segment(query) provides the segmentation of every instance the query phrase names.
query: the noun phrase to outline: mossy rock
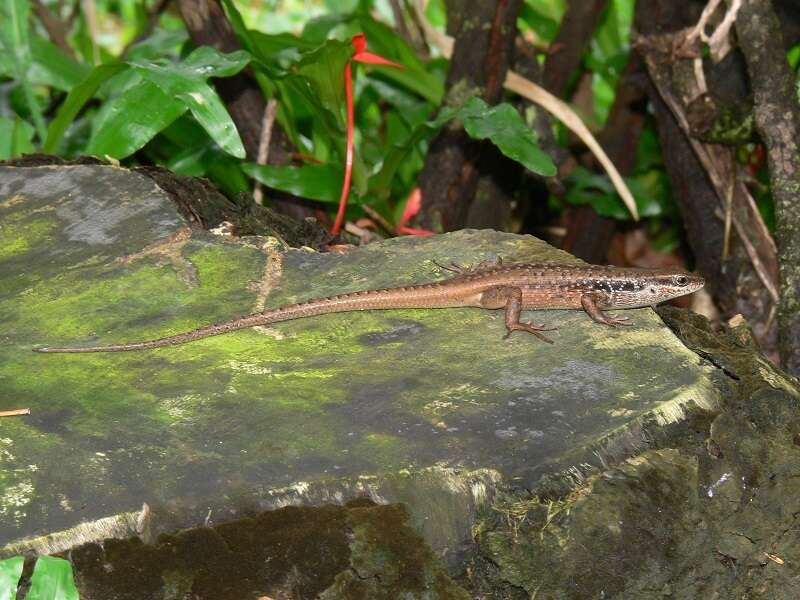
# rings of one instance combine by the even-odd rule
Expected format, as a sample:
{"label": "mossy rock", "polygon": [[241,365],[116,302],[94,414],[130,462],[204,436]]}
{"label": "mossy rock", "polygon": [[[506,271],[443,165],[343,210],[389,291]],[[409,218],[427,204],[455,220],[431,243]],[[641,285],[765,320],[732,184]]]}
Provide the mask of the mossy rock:
{"label": "mossy rock", "polygon": [[[303,299],[377,287],[404,286],[449,277],[436,263],[474,263],[500,256],[508,263],[576,260],[535,238],[487,231],[464,231],[428,238],[399,238],[332,255],[285,247],[272,238],[227,238],[188,228],[164,192],[143,176],[107,165],[0,169],[0,408],[31,407],[31,416],[0,419],[0,546],[8,553],[28,548],[54,552],[84,541],[134,533],[151,536],[210,521],[214,524],[285,505],[318,505],[367,496],[379,503],[406,502],[414,528],[453,569],[470,545],[478,513],[491,510],[498,489],[567,494],[589,474],[641,453],[677,424],[714,412],[720,402],[714,367],[686,348],[651,309],[629,311],[634,327],[614,329],[596,324],[578,310],[537,313],[536,320],[557,326],[551,346],[522,333],[505,340],[502,313],[477,309],[371,311],[309,318],[150,351],[116,354],[39,355],[30,351],[39,346],[111,343],[152,338]],[[146,502],[152,509],[149,533],[140,531],[135,512]]]}

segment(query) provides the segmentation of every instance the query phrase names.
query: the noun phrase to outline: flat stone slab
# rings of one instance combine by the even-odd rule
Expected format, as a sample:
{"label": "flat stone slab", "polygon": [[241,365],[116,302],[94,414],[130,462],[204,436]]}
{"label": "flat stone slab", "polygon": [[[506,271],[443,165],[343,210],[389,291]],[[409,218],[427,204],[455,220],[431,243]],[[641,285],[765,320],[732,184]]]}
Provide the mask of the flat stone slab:
{"label": "flat stone slab", "polygon": [[579,311],[541,311],[535,320],[557,326],[551,346],[523,333],[504,341],[503,313],[476,309],[374,311],[321,316],[209,338],[185,345],[132,353],[45,355],[30,352],[34,347],[115,343],[159,337],[286,303],[369,288],[410,285],[449,277],[436,263],[472,263],[499,256],[508,262],[576,261],[535,238],[487,231],[465,231],[428,238],[398,238],[335,255],[282,247],[272,238],[231,239],[189,229],[166,194],[145,176],[106,166],[0,168],[0,410],[30,406],[30,416],[0,419],[0,546],[153,506],[178,526],[226,519],[246,511],[285,505],[339,502],[365,493],[380,502],[407,501],[416,525],[439,553],[469,538],[470,516],[490,499],[498,481],[530,488],[544,477],[579,478],[586,465],[602,466],[630,456],[647,445],[648,431],[683,419],[689,410],[714,410],[717,400],[707,366],[677,340],[650,308],[628,312],[635,327],[612,329],[596,324]]}

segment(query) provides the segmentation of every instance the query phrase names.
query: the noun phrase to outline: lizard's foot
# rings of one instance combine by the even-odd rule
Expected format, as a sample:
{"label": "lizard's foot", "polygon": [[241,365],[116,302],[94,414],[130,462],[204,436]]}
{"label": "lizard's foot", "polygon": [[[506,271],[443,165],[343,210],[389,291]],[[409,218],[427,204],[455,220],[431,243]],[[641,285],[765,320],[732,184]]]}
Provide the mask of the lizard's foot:
{"label": "lizard's foot", "polygon": [[622,326],[632,326],[633,324],[630,320],[630,318],[625,316],[619,317],[615,316],[605,315],[606,319],[603,323],[611,327]]}
{"label": "lizard's foot", "polygon": [[553,341],[542,334],[543,331],[556,331],[557,327],[549,327],[542,325],[538,325],[532,322],[518,322],[507,327],[507,332],[503,339],[508,339],[514,331],[524,331],[532,334],[543,341],[552,345]]}

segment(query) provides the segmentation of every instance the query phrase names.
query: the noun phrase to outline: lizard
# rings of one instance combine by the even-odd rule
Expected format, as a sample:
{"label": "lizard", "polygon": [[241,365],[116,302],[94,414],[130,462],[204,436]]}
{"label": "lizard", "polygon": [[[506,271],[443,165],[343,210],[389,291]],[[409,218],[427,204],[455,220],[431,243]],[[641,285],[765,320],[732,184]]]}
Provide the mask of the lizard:
{"label": "lizard", "polygon": [[372,289],[307,300],[220,322],[162,338],[130,343],[85,347],[35,347],[34,352],[47,353],[117,352],[144,350],[180,344],[241,329],[331,313],[368,310],[473,307],[505,311],[506,339],[515,331],[529,332],[548,344],[553,341],[542,333],[556,328],[520,320],[521,310],[573,309],[584,310],[595,322],[613,327],[632,324],[627,317],[607,315],[604,310],[642,308],[694,292],[703,287],[705,281],[701,276],[678,269],[658,269],[624,268],[608,266],[543,263],[505,265],[500,259],[490,264],[480,263],[476,268],[465,268],[454,264],[444,268],[455,273],[453,277],[441,281],[408,286]]}

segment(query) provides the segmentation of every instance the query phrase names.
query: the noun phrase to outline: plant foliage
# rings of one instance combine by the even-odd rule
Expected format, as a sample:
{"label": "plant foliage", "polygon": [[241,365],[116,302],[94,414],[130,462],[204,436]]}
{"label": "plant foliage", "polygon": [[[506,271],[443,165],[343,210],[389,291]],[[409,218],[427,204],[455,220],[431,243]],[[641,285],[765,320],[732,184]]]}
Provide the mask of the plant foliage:
{"label": "plant foliage", "polygon": [[[307,19],[307,3],[289,0],[279,8],[222,0],[224,10],[242,49],[231,53],[191,45],[182,22],[173,14],[163,13],[154,29],[148,30],[147,4],[136,0],[98,0],[99,16],[116,14],[116,36],[100,40],[81,11],[68,37],[70,51],[49,41],[26,0],[0,0],[0,160],[40,151],[71,157],[88,153],[133,163],[159,163],[181,174],[208,177],[232,198],[251,190],[254,181],[295,196],[332,205],[337,202],[344,173],[346,124],[343,73],[354,52],[349,38],[361,32],[368,38],[370,51],[405,67],[393,70],[360,64],[355,71],[355,156],[352,169],[351,216],[360,215],[359,205],[367,204],[395,224],[422,168],[429,143],[443,126],[462,126],[471,137],[491,143],[534,174],[554,177],[557,169],[518,110],[508,102],[491,107],[474,97],[459,107],[442,107],[448,63],[439,57],[425,58],[390,24],[394,16],[381,4],[366,0],[318,5]],[[294,150],[290,165],[257,165],[247,156],[243,142],[213,83],[245,71],[255,78],[265,98],[277,101],[276,119]],[[599,127],[608,116],[617,83],[628,57],[633,2],[611,0],[584,58],[583,70],[591,75],[593,112],[586,121]],[[604,175],[577,168],[564,182],[566,192],[550,204],[558,211],[564,202],[590,205],[601,214],[623,220],[629,217]],[[643,216],[662,220],[672,212],[659,154],[652,165],[639,164],[629,182]],[[543,47],[553,41],[567,6],[566,0],[525,0],[519,21],[521,33]],[[426,14],[433,24],[443,28],[446,17],[442,0],[429,1]],[[569,141],[562,129],[559,139]]]}

